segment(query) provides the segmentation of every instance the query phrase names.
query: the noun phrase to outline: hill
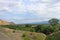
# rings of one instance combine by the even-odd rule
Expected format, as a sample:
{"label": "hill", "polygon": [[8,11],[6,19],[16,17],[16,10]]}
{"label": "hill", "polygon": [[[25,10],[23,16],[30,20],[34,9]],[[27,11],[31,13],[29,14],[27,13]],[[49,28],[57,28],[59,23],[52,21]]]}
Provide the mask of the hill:
{"label": "hill", "polygon": [[60,30],[59,32],[55,32],[47,36],[46,40],[60,40]]}
{"label": "hill", "polygon": [[15,23],[11,22],[8,22],[0,19],[0,25],[13,25]]}
{"label": "hill", "polygon": [[15,32],[13,32],[14,30],[13,29],[5,28],[0,28],[0,39],[5,40],[45,40],[46,37],[47,36],[42,33],[39,33],[26,31],[15,30]]}

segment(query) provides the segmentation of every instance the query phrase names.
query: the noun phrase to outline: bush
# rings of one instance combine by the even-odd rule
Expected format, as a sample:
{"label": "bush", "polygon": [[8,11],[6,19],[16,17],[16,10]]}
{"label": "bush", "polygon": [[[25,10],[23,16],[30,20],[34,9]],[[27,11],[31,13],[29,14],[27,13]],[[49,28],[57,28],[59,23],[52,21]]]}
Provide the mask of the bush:
{"label": "bush", "polygon": [[57,26],[45,25],[37,25],[35,28],[35,32],[40,32],[45,34],[48,35],[59,30],[59,27]]}
{"label": "bush", "polygon": [[35,32],[41,32],[42,25],[41,27],[41,25],[37,25],[35,28]]}
{"label": "bush", "polygon": [[27,35],[26,37],[25,35],[24,40],[30,40]]}
{"label": "bush", "polygon": [[35,32],[35,29],[34,28],[30,28],[31,33],[32,32]]}
{"label": "bush", "polygon": [[46,34],[46,35],[54,32],[54,30],[57,30],[55,29],[51,26],[48,26],[38,25],[35,29],[36,32],[40,32]]}
{"label": "bush", "polygon": [[36,40],[45,40],[46,36],[47,35],[42,34],[42,33],[38,34],[37,33]]}
{"label": "bush", "polygon": [[27,36],[26,35],[25,32],[22,36],[23,37]]}
{"label": "bush", "polygon": [[25,40],[30,40],[26,33],[25,32],[22,36],[24,39]]}
{"label": "bush", "polygon": [[60,31],[58,32],[56,32],[52,34],[47,36],[46,40],[60,40]]}
{"label": "bush", "polygon": [[45,40],[46,36],[45,34],[41,33],[31,33],[30,38],[32,40]]}

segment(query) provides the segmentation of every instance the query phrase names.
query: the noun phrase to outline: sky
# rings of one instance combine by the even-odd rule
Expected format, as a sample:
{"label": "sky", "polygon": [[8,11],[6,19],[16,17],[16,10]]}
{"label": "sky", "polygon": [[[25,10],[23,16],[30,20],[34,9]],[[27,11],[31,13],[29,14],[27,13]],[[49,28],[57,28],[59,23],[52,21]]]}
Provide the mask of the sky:
{"label": "sky", "polygon": [[18,23],[16,24],[26,23],[39,22],[43,21],[47,21],[52,18],[56,18],[60,19],[60,0],[0,0],[0,19],[5,20],[11,22]]}

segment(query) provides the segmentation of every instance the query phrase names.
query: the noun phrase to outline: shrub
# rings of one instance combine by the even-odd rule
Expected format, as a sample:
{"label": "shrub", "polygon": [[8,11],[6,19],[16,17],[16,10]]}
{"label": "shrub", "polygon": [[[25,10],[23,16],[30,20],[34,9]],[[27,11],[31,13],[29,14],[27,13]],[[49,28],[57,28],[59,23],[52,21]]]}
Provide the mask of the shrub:
{"label": "shrub", "polygon": [[42,33],[38,33],[32,32],[29,37],[31,40],[45,40],[46,36],[46,35]]}
{"label": "shrub", "polygon": [[56,32],[52,34],[47,36],[46,40],[60,40],[60,32]]}
{"label": "shrub", "polygon": [[24,40],[30,40],[27,35],[26,37],[25,35]]}
{"label": "shrub", "polygon": [[22,36],[24,39],[25,40],[30,40],[26,33],[25,32]]}
{"label": "shrub", "polygon": [[22,37],[25,37],[26,35],[26,33],[23,33]]}
{"label": "shrub", "polygon": [[35,32],[35,29],[34,28],[30,28],[31,33],[32,32]]}
{"label": "shrub", "polygon": [[22,37],[25,37],[27,35],[23,34]]}
{"label": "shrub", "polygon": [[45,40],[46,36],[47,35],[42,34],[42,33],[38,34],[37,33],[36,40]]}

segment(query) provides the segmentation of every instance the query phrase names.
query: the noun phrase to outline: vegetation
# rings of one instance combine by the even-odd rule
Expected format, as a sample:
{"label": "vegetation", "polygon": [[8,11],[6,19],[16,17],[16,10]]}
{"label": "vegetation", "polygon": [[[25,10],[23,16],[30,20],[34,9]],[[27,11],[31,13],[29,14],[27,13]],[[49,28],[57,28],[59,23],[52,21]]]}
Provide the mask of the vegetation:
{"label": "vegetation", "polygon": [[54,33],[47,36],[46,40],[60,40],[60,31],[58,32],[54,32]]}
{"label": "vegetation", "polygon": [[42,33],[30,32],[26,32],[21,36],[25,39],[23,40],[45,40],[46,36],[46,35]]}
{"label": "vegetation", "polygon": [[47,36],[41,33],[36,35],[36,40],[45,40],[46,37]]}
{"label": "vegetation", "polygon": [[50,18],[49,23],[53,26],[54,26],[58,24],[59,22],[59,20],[55,18],[51,19]]}
{"label": "vegetation", "polygon": [[22,36],[24,39],[25,40],[30,40],[26,33],[25,32]]}
{"label": "vegetation", "polygon": [[[60,37],[58,33],[55,33],[56,32],[60,31],[60,24],[58,19],[54,18],[50,19],[49,22],[48,20],[49,24],[37,24],[33,25],[35,24],[30,24],[18,25],[1,25],[0,28],[3,27],[7,28],[14,29],[13,33],[14,32],[15,34],[15,30],[30,31],[31,32],[44,33],[42,34],[48,35],[46,39],[47,40],[59,40],[59,36]],[[26,34],[23,34],[23,36],[24,40],[30,40]],[[43,35],[34,36],[36,37],[36,40],[43,40],[44,38],[41,39],[41,36]],[[56,34],[51,35],[49,35],[53,33],[54,33]],[[32,33],[30,34],[33,35]],[[55,36],[56,36],[56,37],[55,38]]]}
{"label": "vegetation", "polygon": [[59,20],[54,18],[52,19],[51,19],[47,22],[49,22],[49,24],[45,24],[35,25],[31,24],[21,25],[5,25],[2,27],[7,27],[11,29],[18,30],[28,31],[35,32],[39,32],[43,33],[47,35],[57,31],[60,30]]}

